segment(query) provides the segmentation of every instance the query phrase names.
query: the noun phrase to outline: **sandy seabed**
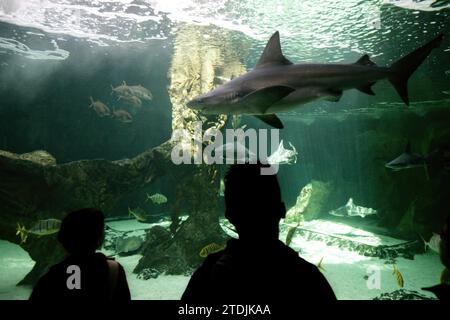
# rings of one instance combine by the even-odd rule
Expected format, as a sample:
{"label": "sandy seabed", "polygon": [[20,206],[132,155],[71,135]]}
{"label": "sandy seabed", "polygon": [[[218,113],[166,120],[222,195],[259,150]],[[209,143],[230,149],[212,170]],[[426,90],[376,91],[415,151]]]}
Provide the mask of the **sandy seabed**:
{"label": "sandy seabed", "polygon": [[[372,299],[383,293],[390,292],[400,289],[393,271],[393,265],[385,260],[374,257],[368,257],[334,246],[327,246],[325,242],[315,241],[305,241],[301,236],[295,236],[290,246],[300,252],[301,257],[312,263],[317,264],[322,260],[323,273],[330,283],[339,299]],[[122,264],[126,272],[132,299],[145,300],[172,300],[180,298],[189,280],[189,276],[161,275],[157,279],[141,280],[132,272],[142,255],[133,255],[124,257],[117,256],[116,260]],[[9,242],[0,240],[0,300],[27,299],[31,292],[31,287],[15,285],[33,268],[34,262],[24,250],[18,246]],[[415,255],[413,260],[401,258],[396,258],[396,265],[404,279],[404,289],[416,291],[423,295],[434,297],[428,292],[421,290],[421,288],[437,284],[443,267],[437,254],[431,250],[426,253]],[[280,239],[285,239],[285,232],[280,234]],[[380,239],[384,242],[396,240]],[[373,236],[372,241],[379,238]],[[373,276],[377,277],[375,282]]]}

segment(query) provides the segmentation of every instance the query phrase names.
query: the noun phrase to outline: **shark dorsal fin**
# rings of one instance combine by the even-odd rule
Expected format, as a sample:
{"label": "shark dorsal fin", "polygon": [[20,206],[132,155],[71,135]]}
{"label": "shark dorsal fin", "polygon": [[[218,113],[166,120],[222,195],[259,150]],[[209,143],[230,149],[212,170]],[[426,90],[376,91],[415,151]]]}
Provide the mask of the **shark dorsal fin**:
{"label": "shark dorsal fin", "polygon": [[256,68],[269,65],[289,65],[293,63],[287,59],[283,56],[280,43],[279,33],[277,30],[271,37],[266,46],[261,56],[256,65]]}
{"label": "shark dorsal fin", "polygon": [[407,144],[405,148],[405,153],[411,153],[411,144],[409,140],[408,140]]}
{"label": "shark dorsal fin", "polygon": [[375,66],[376,64],[370,60],[369,56],[366,54],[359,59],[355,62],[355,64],[362,65],[371,66]]}

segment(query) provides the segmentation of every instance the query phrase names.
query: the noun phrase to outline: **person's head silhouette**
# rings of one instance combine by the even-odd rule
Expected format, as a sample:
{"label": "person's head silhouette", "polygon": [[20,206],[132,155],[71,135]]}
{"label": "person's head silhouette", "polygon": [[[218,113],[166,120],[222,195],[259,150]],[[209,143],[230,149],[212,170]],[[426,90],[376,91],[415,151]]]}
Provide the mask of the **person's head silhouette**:
{"label": "person's head silhouette", "polygon": [[268,165],[259,163],[255,164],[241,164],[233,165],[225,176],[225,203],[226,207],[225,216],[236,228],[240,239],[254,241],[269,239],[277,239],[279,234],[279,223],[280,219],[285,217],[286,211],[285,206],[281,199],[281,193],[279,183],[276,175],[262,175],[262,168],[269,168]]}
{"label": "person's head silhouette", "polygon": [[58,240],[63,246],[69,254],[78,255],[82,255],[94,253],[102,244],[104,237],[104,215],[100,210],[91,208],[86,208],[69,213],[63,220],[58,235]]}

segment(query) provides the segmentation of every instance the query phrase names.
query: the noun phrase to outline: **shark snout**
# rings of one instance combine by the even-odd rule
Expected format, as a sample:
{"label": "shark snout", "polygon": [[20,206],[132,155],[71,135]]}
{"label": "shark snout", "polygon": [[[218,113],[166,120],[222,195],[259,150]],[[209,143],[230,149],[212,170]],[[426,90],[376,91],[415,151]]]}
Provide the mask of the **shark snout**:
{"label": "shark snout", "polygon": [[198,110],[202,110],[204,107],[204,99],[201,97],[197,97],[187,102],[187,107],[191,109]]}

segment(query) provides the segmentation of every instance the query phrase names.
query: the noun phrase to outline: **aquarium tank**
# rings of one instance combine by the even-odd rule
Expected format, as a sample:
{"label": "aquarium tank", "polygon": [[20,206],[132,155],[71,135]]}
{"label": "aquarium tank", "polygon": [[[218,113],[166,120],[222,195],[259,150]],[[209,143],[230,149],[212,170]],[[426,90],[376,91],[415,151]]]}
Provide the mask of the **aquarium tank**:
{"label": "aquarium tank", "polygon": [[121,263],[125,271],[132,299],[155,300],[179,300],[192,275],[210,253],[222,251],[229,239],[239,237],[234,226],[225,218],[224,177],[231,164],[260,160],[269,164],[277,173],[287,214],[279,223],[279,239],[320,270],[339,299],[437,299],[433,293],[422,289],[450,281],[449,274],[439,255],[441,230],[450,211],[450,5],[448,1],[418,0],[283,0],[279,1],[183,0],[0,0],[0,275],[0,299],[28,299],[36,281],[67,254],[56,239],[61,222],[68,213],[81,208],[98,208],[105,214],[105,239],[99,251]]}

